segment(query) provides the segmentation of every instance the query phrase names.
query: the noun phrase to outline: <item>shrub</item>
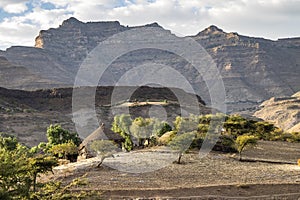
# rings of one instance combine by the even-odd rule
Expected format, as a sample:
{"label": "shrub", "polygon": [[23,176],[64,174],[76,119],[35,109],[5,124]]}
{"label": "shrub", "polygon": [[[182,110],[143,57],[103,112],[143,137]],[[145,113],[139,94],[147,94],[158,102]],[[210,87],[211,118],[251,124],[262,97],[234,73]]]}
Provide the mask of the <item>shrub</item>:
{"label": "shrub", "polygon": [[176,135],[176,132],[174,131],[170,131],[165,133],[160,137],[159,137],[157,141],[159,145],[164,145],[168,144]]}
{"label": "shrub", "polygon": [[159,130],[156,135],[159,137],[160,137],[167,132],[172,131],[172,127],[166,122],[162,122],[162,123]]}
{"label": "shrub", "polygon": [[73,161],[72,157],[77,157],[78,153],[78,149],[76,145],[72,142],[74,141],[67,141],[69,142],[65,143],[54,145],[50,148],[48,152],[59,158],[68,159],[68,160]]}

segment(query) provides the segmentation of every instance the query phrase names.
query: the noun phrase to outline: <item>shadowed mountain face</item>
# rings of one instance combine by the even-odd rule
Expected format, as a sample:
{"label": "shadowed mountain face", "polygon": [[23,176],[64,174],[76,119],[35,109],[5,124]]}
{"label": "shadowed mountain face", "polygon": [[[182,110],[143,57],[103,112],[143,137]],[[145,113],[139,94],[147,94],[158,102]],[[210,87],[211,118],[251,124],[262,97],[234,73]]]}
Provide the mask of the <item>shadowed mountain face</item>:
{"label": "shadowed mountain face", "polygon": [[[214,60],[223,78],[226,92],[226,101],[229,112],[241,111],[252,112],[261,102],[274,96],[282,96],[291,95],[300,89],[300,82],[299,78],[300,72],[300,38],[284,39],[274,41],[243,36],[236,33],[226,33],[214,25],[195,35],[190,37],[202,45]],[[113,35],[120,32],[140,28],[123,26],[118,22],[93,22],[83,23],[73,18],[64,21],[60,27],[41,31],[37,37],[35,47],[12,47],[0,53],[12,66],[19,66],[5,71],[5,77],[15,77],[22,70],[26,71],[24,78],[29,84],[23,84],[20,77],[16,83],[0,79],[0,86],[5,88],[22,89],[50,88],[54,86],[72,86],[78,70],[81,64],[89,52],[95,48],[98,44]],[[210,105],[210,100],[208,90],[203,79],[193,66],[181,57],[172,53],[156,49],[143,49],[130,52],[117,58],[104,73],[100,81],[100,85],[115,85],[122,75],[129,70],[144,64],[153,62],[172,67],[185,77],[192,85],[195,91]],[[158,24],[154,23],[147,26],[163,29]],[[8,65],[0,63],[0,67],[4,66],[8,69]],[[0,72],[2,77],[4,72],[2,68]]]}

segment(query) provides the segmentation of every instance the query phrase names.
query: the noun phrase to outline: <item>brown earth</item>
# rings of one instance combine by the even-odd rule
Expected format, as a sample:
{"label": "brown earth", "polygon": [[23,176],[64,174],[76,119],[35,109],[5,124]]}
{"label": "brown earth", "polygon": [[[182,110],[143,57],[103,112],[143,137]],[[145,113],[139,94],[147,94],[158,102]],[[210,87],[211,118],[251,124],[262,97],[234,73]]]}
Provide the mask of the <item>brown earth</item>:
{"label": "brown earth", "polygon": [[[125,171],[121,171],[107,167],[112,163],[122,163],[122,153],[114,158],[108,158],[104,161],[104,165],[99,168],[95,168],[95,163],[86,168],[75,172],[61,173],[57,173],[53,176],[47,176],[47,179],[56,180],[61,180],[66,183],[73,179],[84,175],[88,181],[88,185],[75,188],[76,191],[101,191],[103,199],[294,199],[300,198],[300,166],[296,165],[297,158],[300,157],[300,143],[270,142],[260,142],[256,148],[246,151],[244,155],[244,159],[250,159],[254,162],[239,162],[236,158],[235,154],[224,154],[216,152],[212,152],[204,158],[200,158],[197,152],[193,151],[183,156],[183,164],[175,164],[171,162],[165,167],[160,169],[144,173],[129,173]],[[159,165],[164,161],[159,154],[163,152],[148,149],[142,151],[132,152],[139,160],[133,159],[129,161],[131,166],[143,166],[143,163],[149,162]],[[152,157],[148,157],[149,152],[157,152],[156,156]],[[291,163],[294,164],[284,164],[276,163],[276,161]],[[253,160],[261,160],[264,162],[255,162]],[[170,153],[170,158],[175,154]]]}

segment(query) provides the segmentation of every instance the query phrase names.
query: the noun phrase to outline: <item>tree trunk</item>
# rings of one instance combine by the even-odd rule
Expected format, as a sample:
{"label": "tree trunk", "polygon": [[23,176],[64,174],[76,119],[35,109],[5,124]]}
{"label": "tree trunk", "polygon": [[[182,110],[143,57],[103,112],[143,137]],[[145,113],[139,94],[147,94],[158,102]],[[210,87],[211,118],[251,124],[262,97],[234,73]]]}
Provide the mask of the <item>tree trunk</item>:
{"label": "tree trunk", "polygon": [[36,185],[37,173],[34,173],[33,182],[33,192],[36,192]]}
{"label": "tree trunk", "polygon": [[181,164],[181,159],[183,154],[181,153],[179,153],[179,155],[177,163],[180,164]]}
{"label": "tree trunk", "polygon": [[239,155],[239,161],[242,161],[242,152],[240,150]]}
{"label": "tree trunk", "polygon": [[105,158],[112,157],[114,158],[114,155],[112,154],[108,154],[110,155],[106,155],[102,156],[100,162],[97,164],[97,168],[99,168],[103,162]]}
{"label": "tree trunk", "polygon": [[99,168],[103,162],[106,157],[107,156],[102,156],[100,161],[97,166],[97,168]]}

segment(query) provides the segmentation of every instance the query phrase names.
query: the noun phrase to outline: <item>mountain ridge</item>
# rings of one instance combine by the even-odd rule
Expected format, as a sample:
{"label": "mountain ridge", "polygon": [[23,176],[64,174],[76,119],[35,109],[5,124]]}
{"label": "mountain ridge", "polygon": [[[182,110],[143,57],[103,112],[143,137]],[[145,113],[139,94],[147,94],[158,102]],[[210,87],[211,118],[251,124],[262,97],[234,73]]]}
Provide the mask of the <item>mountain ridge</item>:
{"label": "mountain ridge", "polygon": [[[275,96],[288,96],[300,90],[300,82],[298,79],[300,72],[300,60],[299,56],[300,50],[300,38],[283,38],[276,41],[239,35],[238,33],[227,33],[213,24],[194,36],[186,36],[193,39],[204,47],[216,64],[220,72],[224,82],[226,93],[228,112],[253,112],[261,102]],[[4,57],[10,62],[24,67],[33,74],[36,74],[45,79],[56,82],[61,83],[60,87],[69,87],[73,86],[75,76],[80,65],[90,51],[95,48],[98,44],[114,34],[124,31],[136,28],[141,28],[147,26],[157,27],[163,29],[159,24],[154,23],[143,26],[131,27],[121,25],[119,21],[105,22],[81,22],[75,18],[66,19],[58,28],[51,28],[47,30],[42,30],[36,38],[36,42],[35,47],[12,47],[4,51],[0,52],[0,56]],[[106,85],[115,85],[122,74],[136,66],[150,61],[160,63],[172,67],[184,76],[192,85],[200,96],[209,104],[210,100],[208,90],[203,79],[192,66],[183,59],[168,52],[156,50],[141,50],[137,52],[131,52],[122,56],[113,62],[109,70],[105,72],[105,76],[102,80],[101,84]],[[45,84],[41,84],[36,81],[32,81],[32,87],[28,88],[1,82],[0,79],[0,86],[15,89],[33,89],[46,88]]]}

